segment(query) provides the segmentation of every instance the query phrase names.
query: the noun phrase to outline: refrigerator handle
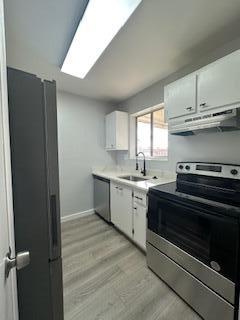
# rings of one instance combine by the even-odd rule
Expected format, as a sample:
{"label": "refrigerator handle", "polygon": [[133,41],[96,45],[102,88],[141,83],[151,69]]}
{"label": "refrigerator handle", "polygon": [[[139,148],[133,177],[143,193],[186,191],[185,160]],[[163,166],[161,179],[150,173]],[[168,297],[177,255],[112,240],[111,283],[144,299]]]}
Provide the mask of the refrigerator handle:
{"label": "refrigerator handle", "polygon": [[50,200],[50,206],[51,224],[51,234],[52,248],[54,252],[54,249],[58,247],[58,229],[57,224],[58,226],[57,208],[57,202],[56,195],[51,195]]}

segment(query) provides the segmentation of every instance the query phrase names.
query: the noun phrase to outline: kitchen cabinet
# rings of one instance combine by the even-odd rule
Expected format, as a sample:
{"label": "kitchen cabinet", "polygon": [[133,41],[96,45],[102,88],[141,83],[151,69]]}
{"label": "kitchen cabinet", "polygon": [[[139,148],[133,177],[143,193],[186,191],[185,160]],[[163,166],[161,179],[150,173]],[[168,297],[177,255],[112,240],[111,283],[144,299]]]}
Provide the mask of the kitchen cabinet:
{"label": "kitchen cabinet", "polygon": [[106,116],[105,124],[106,126],[106,149],[109,150],[128,150],[128,113],[119,111],[114,111]]}
{"label": "kitchen cabinet", "polygon": [[140,247],[145,250],[146,248],[146,220],[147,206],[146,193],[138,191],[129,187],[123,186],[123,185],[111,182],[111,220],[113,224],[135,242]]}
{"label": "kitchen cabinet", "polygon": [[210,109],[232,105],[240,102],[240,50],[235,52],[220,59],[200,70],[198,76],[198,106],[200,111],[204,111]]}
{"label": "kitchen cabinet", "polygon": [[146,214],[147,216],[146,198],[146,194],[137,192],[138,191],[134,191],[133,196],[133,239],[141,248],[145,250],[146,248],[146,225],[147,219]]}
{"label": "kitchen cabinet", "polygon": [[167,117],[169,124],[179,121],[184,123],[186,116],[195,114],[198,115],[202,112],[216,108],[219,108],[220,111],[229,107],[239,105],[240,101],[240,49],[200,69],[199,70],[164,87],[164,100]]}
{"label": "kitchen cabinet", "polygon": [[110,199],[111,207],[111,219],[112,223],[128,236],[132,238],[132,189],[127,187],[120,184],[112,183],[111,181],[111,189],[110,187],[111,193]]}
{"label": "kitchen cabinet", "polygon": [[196,84],[197,78],[195,73],[193,73],[168,85],[164,87],[164,102],[168,120],[194,113],[196,112]]}
{"label": "kitchen cabinet", "polygon": [[115,129],[114,130],[115,117],[115,113],[111,113],[106,116],[105,124],[106,126],[106,149],[113,149],[116,144],[116,134],[114,133]]}

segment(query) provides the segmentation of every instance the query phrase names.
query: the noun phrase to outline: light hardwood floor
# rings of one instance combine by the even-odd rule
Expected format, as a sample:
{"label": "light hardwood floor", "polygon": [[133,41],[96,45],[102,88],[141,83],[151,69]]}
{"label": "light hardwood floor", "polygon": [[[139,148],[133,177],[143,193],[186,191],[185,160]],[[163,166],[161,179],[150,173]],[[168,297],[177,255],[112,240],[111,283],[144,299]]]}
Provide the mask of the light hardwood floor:
{"label": "light hardwood floor", "polygon": [[155,320],[159,319],[164,320],[196,320],[200,319],[181,299],[147,268],[145,255],[121,234],[103,221],[97,215],[89,215],[73,221],[65,222],[62,225],[63,265],[64,297],[65,320]]}

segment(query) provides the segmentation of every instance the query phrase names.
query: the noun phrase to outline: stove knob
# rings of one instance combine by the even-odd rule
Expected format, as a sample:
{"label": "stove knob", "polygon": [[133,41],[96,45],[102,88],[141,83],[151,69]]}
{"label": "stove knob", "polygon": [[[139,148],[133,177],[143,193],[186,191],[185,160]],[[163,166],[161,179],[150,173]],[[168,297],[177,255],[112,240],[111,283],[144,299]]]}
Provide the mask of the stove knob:
{"label": "stove knob", "polygon": [[232,175],[237,175],[238,174],[238,170],[234,169],[233,169],[230,171]]}
{"label": "stove knob", "polygon": [[179,165],[179,169],[182,170],[184,168],[183,165]]}
{"label": "stove knob", "polygon": [[190,170],[190,166],[188,165],[186,165],[185,168],[186,170]]}

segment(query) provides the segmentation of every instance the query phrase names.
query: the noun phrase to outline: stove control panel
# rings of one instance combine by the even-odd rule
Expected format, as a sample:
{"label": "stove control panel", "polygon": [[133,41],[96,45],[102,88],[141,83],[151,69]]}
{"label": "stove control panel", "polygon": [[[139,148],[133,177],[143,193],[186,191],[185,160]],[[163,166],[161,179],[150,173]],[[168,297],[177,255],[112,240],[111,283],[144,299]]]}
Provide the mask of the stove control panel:
{"label": "stove control panel", "polygon": [[176,171],[177,173],[202,175],[219,177],[224,178],[239,179],[240,181],[240,165],[223,164],[213,163],[191,162],[179,162],[178,164],[177,162],[177,167]]}

